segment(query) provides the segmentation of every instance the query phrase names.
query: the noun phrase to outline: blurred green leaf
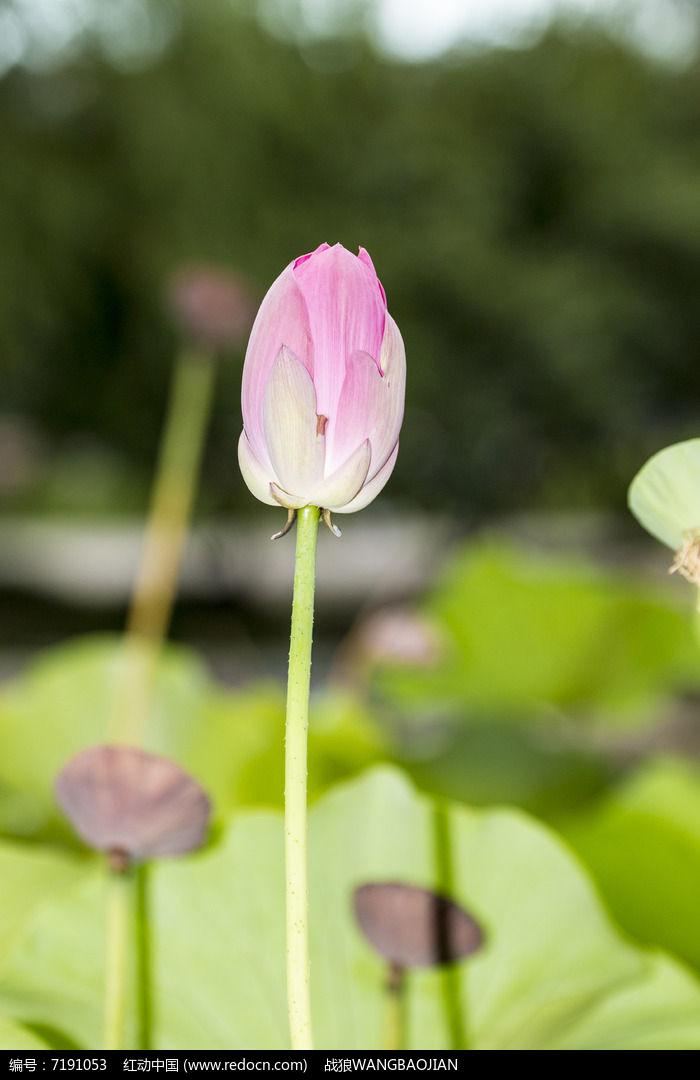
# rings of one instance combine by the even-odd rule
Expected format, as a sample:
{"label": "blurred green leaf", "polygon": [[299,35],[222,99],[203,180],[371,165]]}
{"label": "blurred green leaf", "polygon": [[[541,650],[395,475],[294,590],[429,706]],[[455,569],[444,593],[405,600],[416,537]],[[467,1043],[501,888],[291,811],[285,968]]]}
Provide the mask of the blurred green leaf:
{"label": "blurred green leaf", "polygon": [[601,755],[570,745],[535,726],[522,726],[492,721],[487,723],[455,724],[431,751],[429,735],[428,746],[418,754],[419,737],[411,735],[412,755],[407,753],[401,762],[421,789],[429,793],[459,800],[470,805],[509,805],[519,807],[546,820],[589,801],[606,789],[615,774],[612,764]]}
{"label": "blurred green leaf", "polygon": [[[313,1012],[318,1047],[348,1050],[381,1047],[386,1008],[384,967],[354,925],[351,904],[353,887],[371,880],[403,881],[448,892],[482,922],[488,941],[482,953],[450,969],[412,971],[408,984],[408,1046],[422,1050],[448,1048],[463,1043],[467,1030],[478,1049],[700,1049],[700,986],[672,960],[628,946],[611,927],[584,872],[554,835],[519,813],[504,810],[477,812],[454,805],[442,808],[416,793],[399,772],[382,768],[331,790],[312,811],[310,825],[310,898]],[[280,815],[270,810],[238,814],[217,849],[156,868],[153,901],[157,981],[156,1045],[162,1049],[259,1049],[287,1047],[283,934],[283,829]],[[23,1020],[58,1027],[85,1046],[97,1045],[102,981],[101,929],[104,900],[102,879],[92,872],[81,890],[39,910],[15,950],[0,989],[1,1006]]]}
{"label": "blurred green leaf", "polygon": [[50,1048],[51,1044],[45,1041],[29,1029],[6,1018],[0,1016],[0,1050],[20,1051],[25,1050],[43,1050]]}
{"label": "blurred green leaf", "polygon": [[[127,673],[121,638],[84,638],[48,651],[32,662],[24,675],[4,688],[0,695],[0,828],[8,834],[67,839],[69,834],[52,796],[56,774],[74,752],[106,740],[121,681]],[[199,658],[183,648],[167,646],[159,665],[143,744],[147,749],[173,758],[202,782],[211,796],[218,816],[241,804],[281,805],[284,787],[284,696],[282,688],[269,684],[233,692],[214,685]],[[314,708],[310,729],[311,797],[332,783],[385,756],[384,741],[359,707],[349,698],[325,697]]]}
{"label": "blurred green leaf", "polygon": [[700,925],[698,921],[700,906],[700,770],[694,765],[671,759],[650,763],[596,807],[565,822],[562,827],[566,837],[592,872],[613,915],[626,931],[641,941],[667,948],[700,970]]}
{"label": "blurred green leaf", "polygon": [[[697,123],[698,63],[660,64],[589,23],[533,35],[529,48],[454,49],[447,62],[405,63],[384,55],[370,31],[366,2],[333,4],[358,20],[348,36],[337,26],[312,42],[303,27],[307,4],[164,0],[115,5],[135,20],[128,34],[98,0],[81,0],[70,45],[26,3],[11,5],[12,39],[30,54],[12,62],[8,48],[0,77],[3,237],[0,259],[0,341],[3,359],[3,408],[36,423],[50,440],[37,469],[16,470],[15,498],[25,505],[104,506],[106,496],[128,508],[152,458],[173,346],[162,303],[162,285],[171,269],[193,258],[235,262],[264,290],[289,260],[326,238],[371,250],[411,357],[436,357],[436,363],[413,363],[401,452],[388,496],[473,513],[520,506],[620,505],[629,477],[651,449],[696,431],[700,370],[697,364],[699,224]],[[230,484],[230,454],[237,437],[240,354],[223,365],[204,487],[206,501],[248,507],[244,485]],[[81,444],[104,458],[101,484],[92,468],[77,476]],[[252,9],[264,10],[268,30],[283,6],[293,30],[264,32]],[[617,31],[631,22],[612,15]]]}
{"label": "blurred green leaf", "polygon": [[37,846],[29,846],[7,841],[0,841],[0,879],[2,883],[2,900],[0,904],[0,969],[13,942],[26,922],[47,897],[56,896],[81,880],[85,873],[85,862],[61,852],[56,852]]}
{"label": "blurred green leaf", "polygon": [[[2,885],[0,904],[0,973],[17,939],[21,937],[27,924],[44,903],[53,901],[84,879],[86,871],[85,860],[38,846],[31,846],[0,840],[0,878]],[[52,1040],[47,1041],[36,1031],[30,1030],[0,1015],[0,1049],[21,1050],[44,1049],[48,1046],[59,1045]]]}
{"label": "blurred green leaf", "polygon": [[445,657],[432,668],[409,671],[385,668],[379,672],[379,686],[400,703],[436,706],[451,713],[468,712],[508,719],[533,718],[560,720],[559,709],[578,719],[615,718],[629,723],[648,720],[655,704],[676,687],[698,682],[700,668],[687,616],[658,594],[641,585],[629,584],[586,563],[532,554],[503,544],[483,543],[469,546],[455,557],[427,602],[428,610],[444,630],[449,641]]}
{"label": "blurred green leaf", "polygon": [[[4,786],[4,828],[21,826],[20,815],[14,803],[16,799],[27,814],[25,825],[28,831],[39,831],[60,821],[53,797],[53,785],[57,772],[74,753],[88,746],[107,741],[120,683],[127,673],[121,640],[97,637],[71,642],[39,655],[20,678],[6,686],[0,696],[0,791]],[[168,647],[159,666],[145,737],[146,748],[174,756],[179,760],[199,716],[208,684],[204,666],[187,651]]]}
{"label": "blurred green leaf", "polygon": [[[188,767],[206,783],[217,805],[223,810],[238,806],[281,806],[283,801],[284,775],[285,704],[283,687],[271,684],[231,693],[212,690],[203,708],[200,731],[194,731],[187,753]],[[309,732],[309,799],[313,799],[330,785],[387,756],[386,740],[354,698],[338,694],[321,694],[312,699]]]}

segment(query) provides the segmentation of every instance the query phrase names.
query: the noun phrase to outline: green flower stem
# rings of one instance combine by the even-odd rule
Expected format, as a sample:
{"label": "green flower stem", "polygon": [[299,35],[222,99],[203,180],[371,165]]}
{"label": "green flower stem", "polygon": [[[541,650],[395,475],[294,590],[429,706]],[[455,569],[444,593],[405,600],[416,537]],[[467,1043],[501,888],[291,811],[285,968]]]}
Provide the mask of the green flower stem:
{"label": "green flower stem", "polygon": [[106,941],[106,967],[103,1050],[126,1050],[127,1035],[126,1030],[128,1010],[127,1006],[130,998],[131,976],[129,960],[133,936],[134,878],[129,871],[109,871],[107,886]]}
{"label": "green flower stem", "polygon": [[135,867],[135,919],[136,949],[136,992],[138,1028],[137,1035],[137,1049],[142,1050],[153,1050],[152,1037],[153,1002],[152,997],[152,960],[151,921],[149,917],[150,883],[150,865],[145,863]]}
{"label": "green flower stem", "polygon": [[112,740],[136,746],[141,741],[147,718],[156,663],[170,620],[193,501],[196,490],[211,403],[215,371],[215,355],[203,351],[183,350],[177,359],[162,438],[139,568],[133,592],[127,624],[125,659],[125,674],[113,720]]}
{"label": "green flower stem", "polygon": [[387,1001],[384,1039],[382,1049],[388,1052],[399,1052],[406,1049],[405,1044],[405,972],[398,966],[390,965],[387,989]]}
{"label": "green flower stem", "polygon": [[315,573],[315,557],[320,512],[317,507],[308,506],[298,511],[297,536],[287,692],[285,758],[285,826],[287,990],[291,1047],[296,1050],[312,1049],[310,992],[306,847],[307,783],[307,744]]}
{"label": "green flower stem", "polygon": [[[162,643],[167,634],[199,472],[210,410],[215,371],[214,353],[184,349],[177,358],[167,409],[139,569],[132,596],[125,640],[124,667],[107,740],[134,746],[141,744],[150,708],[155,671]],[[151,1049],[151,1003],[150,931],[147,906],[147,867],[109,874],[106,939],[106,974],[104,1015],[105,1049],[124,1049],[128,1001],[134,1004],[138,1049]],[[132,986],[136,994],[127,993]]]}

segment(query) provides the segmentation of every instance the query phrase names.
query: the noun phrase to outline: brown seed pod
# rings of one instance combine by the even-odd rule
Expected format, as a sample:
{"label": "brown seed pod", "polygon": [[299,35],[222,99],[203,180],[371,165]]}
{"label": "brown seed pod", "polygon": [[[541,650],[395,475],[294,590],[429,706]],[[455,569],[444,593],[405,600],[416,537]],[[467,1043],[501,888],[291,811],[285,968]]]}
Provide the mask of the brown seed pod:
{"label": "brown seed pod", "polygon": [[464,909],[440,894],[421,888],[398,883],[367,883],[354,890],[354,905],[356,918],[363,933],[375,950],[396,968],[432,966],[451,962],[476,952],[483,945],[484,937],[480,926]]}
{"label": "brown seed pod", "polygon": [[125,869],[132,861],[182,854],[200,847],[204,841],[210,813],[210,802],[202,787],[177,765],[169,760],[136,748],[115,745],[93,747],[78,754],[67,763],[57,777],[55,788],[57,800],[79,836],[93,849],[108,852],[113,869]]}

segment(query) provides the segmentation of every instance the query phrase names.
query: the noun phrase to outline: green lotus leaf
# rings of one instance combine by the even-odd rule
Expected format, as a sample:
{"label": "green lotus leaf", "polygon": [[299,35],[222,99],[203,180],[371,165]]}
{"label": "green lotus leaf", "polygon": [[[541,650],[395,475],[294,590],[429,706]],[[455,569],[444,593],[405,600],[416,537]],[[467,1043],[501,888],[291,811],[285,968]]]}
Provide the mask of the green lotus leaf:
{"label": "green lotus leaf", "polygon": [[412,669],[386,665],[377,671],[377,689],[402,709],[414,707],[420,715],[441,710],[452,716],[537,721],[555,727],[561,720],[561,711],[583,723],[609,721],[638,726],[656,717],[659,701],[680,685],[692,685],[698,678],[697,654],[685,608],[654,587],[620,578],[586,561],[534,553],[500,542],[486,541],[465,547],[453,557],[429,597],[426,609],[443,631],[447,644],[444,655],[430,667]]}
{"label": "green lotus leaf", "polygon": [[[26,927],[41,906],[48,901],[55,900],[77,883],[85,879],[86,861],[68,854],[10,841],[0,841],[0,880],[2,884],[0,895],[0,972],[17,939],[21,939]],[[30,1029],[0,1014],[0,1050],[30,1050],[70,1045],[70,1041],[55,1032],[48,1033]]]}
{"label": "green lotus leaf", "polygon": [[23,926],[36,910],[50,897],[60,895],[62,891],[81,881],[85,873],[85,861],[69,854],[52,851],[45,848],[7,841],[0,841],[0,880],[2,884],[2,893],[0,901],[0,970],[13,943]]}
{"label": "green lotus leaf", "polygon": [[0,1050],[21,1051],[44,1050],[49,1049],[51,1044],[45,1041],[37,1034],[24,1026],[4,1017],[0,1017]]}
{"label": "green lotus leaf", "polygon": [[686,762],[670,758],[650,763],[593,807],[571,817],[562,827],[566,838],[578,852],[595,878],[616,920],[627,932],[642,942],[664,947],[700,970],[700,927],[697,916],[700,905],[700,769]]}
{"label": "green lotus leaf", "polygon": [[[125,672],[123,640],[97,635],[72,641],[41,653],[21,676],[0,689],[0,831],[13,836],[69,841],[73,836],[54,802],[53,785],[59,769],[79,750],[108,740],[112,720]],[[258,684],[234,692],[213,683],[198,656],[183,647],[167,646],[158,665],[151,705],[144,731],[145,748],[172,758],[201,782],[211,797],[218,819],[225,817],[233,807],[244,805],[280,805],[284,786],[284,692],[275,684]],[[383,740],[364,710],[351,699],[329,694],[314,703],[309,734],[310,792],[312,798],[335,781],[351,775],[386,756]]]}
{"label": "green lotus leaf", "polygon": [[[386,966],[358,930],[352,911],[353,888],[370,881],[400,881],[445,892],[479,919],[487,939],[482,952],[451,967],[413,970],[406,985],[407,1048],[425,1050],[470,1046],[479,1049],[700,1049],[700,987],[689,973],[668,957],[629,945],[612,926],[584,870],[556,836],[518,811],[477,811],[420,797],[400,772],[382,767],[334,788],[319,800],[310,815],[310,900],[313,1012],[317,1047],[346,1051],[383,1048],[387,1021]],[[285,1049],[288,1045],[285,1002],[282,817],[273,810],[237,814],[217,847],[183,860],[160,864],[152,875],[155,1026],[153,1044],[159,1049]],[[81,887],[41,907],[19,937],[0,985],[0,1007],[21,1021],[61,1030],[85,1048],[99,1046],[103,979],[104,879],[92,870]]]}
{"label": "green lotus leaf", "polygon": [[685,539],[700,528],[700,438],[695,438],[666,447],[653,455],[636,475],[629,489],[628,501],[631,511],[648,532],[675,551],[681,548]]}

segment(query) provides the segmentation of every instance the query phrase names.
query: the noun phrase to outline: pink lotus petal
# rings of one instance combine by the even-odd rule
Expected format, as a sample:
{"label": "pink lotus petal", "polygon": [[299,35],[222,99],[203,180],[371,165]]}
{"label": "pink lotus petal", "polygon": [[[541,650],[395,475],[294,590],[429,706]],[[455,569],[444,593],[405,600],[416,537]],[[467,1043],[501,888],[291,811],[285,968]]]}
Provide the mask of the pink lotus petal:
{"label": "pink lotus petal", "polygon": [[382,490],[392,473],[398,454],[398,441],[388,459],[380,470],[375,474],[373,478],[367,481],[357,495],[350,501],[342,506],[334,507],[335,512],[344,513],[353,513],[365,508]]}
{"label": "pink lotus petal", "polygon": [[270,485],[273,475],[263,467],[255,456],[244,430],[240,437],[238,447],[238,456],[239,466],[244,480],[251,493],[259,500],[269,505],[276,505],[275,499],[270,496]]}
{"label": "pink lotus petal", "polygon": [[326,463],[326,473],[330,473],[339,467],[365,438],[371,438],[382,418],[382,404],[385,398],[384,381],[373,358],[367,352],[356,352],[347,360],[345,376],[339,397],[336,413],[329,421],[326,433],[327,446]]}
{"label": "pink lotus petal", "polygon": [[273,365],[265,388],[263,410],[264,435],[272,466],[282,488],[293,495],[302,496],[323,478],[325,454],[325,438],[323,432],[319,432],[314,385],[307,369],[290,349],[283,347]]}
{"label": "pink lotus petal", "polygon": [[292,269],[296,269],[300,265],[305,262],[313,256],[322,251],[328,250],[331,246],[326,243],[320,245],[312,252],[299,257],[294,261]]}
{"label": "pink lotus petal", "polygon": [[386,307],[375,273],[365,263],[339,245],[319,252],[298,266],[293,272],[305,302],[314,349],[313,376],[317,394],[318,412],[331,419],[334,415],[344,378],[347,359],[357,351],[367,352],[378,363],[384,331]]}
{"label": "pink lotus petal", "polygon": [[360,246],[358,254],[358,259],[364,263],[371,271],[376,278],[385,306],[386,306],[386,294],[382,284],[378,277],[377,277],[373,262],[367,250]]}
{"label": "pink lotus petal", "polygon": [[292,267],[290,264],[276,280],[266,294],[254,323],[245,357],[242,380],[242,411],[245,430],[255,455],[264,466],[268,466],[269,458],[265,440],[263,416],[263,397],[270,372],[282,346],[287,346],[298,357],[309,373],[313,375],[313,346],[310,334],[309,318],[304,299],[296,281]]}
{"label": "pink lotus petal", "polygon": [[335,417],[328,425],[327,436],[326,472],[336,467],[350,452],[359,439],[369,437],[372,448],[372,462],[369,476],[370,480],[382,467],[395,447],[402,421],[405,387],[405,354],[401,336],[393,319],[387,313],[385,334],[382,349],[382,365],[386,373],[381,376],[371,358],[366,353],[356,353],[349,359]]}

